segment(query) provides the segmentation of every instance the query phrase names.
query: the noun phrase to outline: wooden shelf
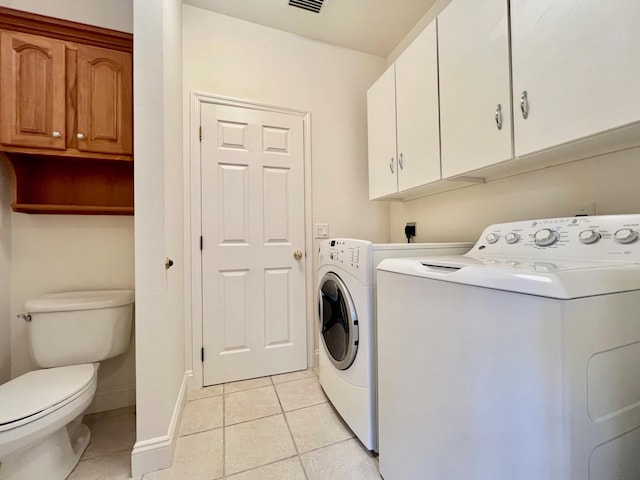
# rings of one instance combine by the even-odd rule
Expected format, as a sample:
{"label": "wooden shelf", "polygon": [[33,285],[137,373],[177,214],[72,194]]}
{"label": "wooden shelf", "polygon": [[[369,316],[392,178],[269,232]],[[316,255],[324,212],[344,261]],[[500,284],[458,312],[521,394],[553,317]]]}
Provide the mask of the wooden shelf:
{"label": "wooden shelf", "polygon": [[133,215],[133,161],[126,161],[65,158],[49,156],[9,153],[3,155],[9,160],[13,174],[13,196],[12,207],[14,211],[26,213],[53,214],[66,214]]}
{"label": "wooden shelf", "polygon": [[89,215],[133,215],[134,211],[133,207],[119,207],[99,206],[77,205],[64,205],[42,204],[26,204],[12,203],[12,209],[17,212],[37,214],[66,214]]}

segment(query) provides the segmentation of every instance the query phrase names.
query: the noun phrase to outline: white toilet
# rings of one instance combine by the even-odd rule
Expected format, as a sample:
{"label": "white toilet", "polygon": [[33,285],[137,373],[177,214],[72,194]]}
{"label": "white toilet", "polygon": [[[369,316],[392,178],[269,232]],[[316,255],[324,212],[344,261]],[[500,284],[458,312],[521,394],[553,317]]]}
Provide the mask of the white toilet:
{"label": "white toilet", "polygon": [[29,322],[29,334],[33,359],[42,369],[27,373],[0,386],[0,480],[35,479],[43,478],[54,480],[66,478],[75,466],[90,441],[90,432],[87,426],[81,423],[83,413],[94,397],[97,381],[98,362],[124,353],[129,345],[132,326],[134,294],[133,290],[102,290],[56,293],[25,301],[26,314],[20,315]]}

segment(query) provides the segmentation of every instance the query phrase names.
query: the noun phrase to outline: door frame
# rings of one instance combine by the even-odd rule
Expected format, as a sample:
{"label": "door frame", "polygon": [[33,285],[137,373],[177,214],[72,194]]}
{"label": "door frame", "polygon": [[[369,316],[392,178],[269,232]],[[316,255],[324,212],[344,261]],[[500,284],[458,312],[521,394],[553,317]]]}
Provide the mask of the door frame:
{"label": "door frame", "polygon": [[186,213],[189,219],[190,228],[184,233],[190,237],[185,242],[190,251],[191,275],[185,278],[186,282],[190,282],[190,286],[184,286],[190,291],[191,321],[187,315],[185,342],[187,366],[191,365],[191,376],[190,389],[203,388],[203,364],[201,360],[201,349],[203,345],[202,265],[202,258],[200,248],[201,222],[202,211],[201,204],[201,190],[200,141],[199,130],[202,104],[214,104],[300,116],[303,120],[304,216],[305,254],[305,283],[307,339],[307,367],[312,368],[314,359],[314,333],[315,325],[313,319],[313,263],[311,157],[311,119],[310,112],[202,92],[192,91],[190,97],[188,170],[186,174],[188,186],[185,200],[188,205]]}

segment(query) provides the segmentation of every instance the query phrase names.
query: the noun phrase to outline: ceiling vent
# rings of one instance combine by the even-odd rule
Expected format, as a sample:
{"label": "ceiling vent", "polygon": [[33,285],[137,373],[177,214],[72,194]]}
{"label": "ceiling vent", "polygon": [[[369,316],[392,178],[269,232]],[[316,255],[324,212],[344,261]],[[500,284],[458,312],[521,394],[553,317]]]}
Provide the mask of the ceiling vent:
{"label": "ceiling vent", "polygon": [[315,13],[319,13],[323,5],[324,0],[289,0],[287,5],[298,8]]}

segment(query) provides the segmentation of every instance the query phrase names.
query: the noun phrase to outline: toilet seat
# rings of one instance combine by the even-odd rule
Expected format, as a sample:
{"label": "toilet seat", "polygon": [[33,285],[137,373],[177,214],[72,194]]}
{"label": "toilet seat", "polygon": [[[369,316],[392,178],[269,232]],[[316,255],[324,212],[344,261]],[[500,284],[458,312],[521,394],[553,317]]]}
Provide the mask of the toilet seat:
{"label": "toilet seat", "polygon": [[85,393],[94,384],[97,370],[93,364],[81,364],[33,371],[16,378],[0,386],[0,432],[10,430],[34,421],[66,405]]}

